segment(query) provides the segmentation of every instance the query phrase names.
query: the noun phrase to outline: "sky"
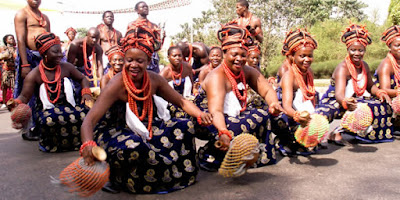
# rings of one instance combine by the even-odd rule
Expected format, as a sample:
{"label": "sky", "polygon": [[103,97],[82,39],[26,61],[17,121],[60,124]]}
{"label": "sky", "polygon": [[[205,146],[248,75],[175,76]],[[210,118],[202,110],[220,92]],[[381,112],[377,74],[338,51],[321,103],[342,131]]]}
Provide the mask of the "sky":
{"label": "sky", "polygon": [[[139,0],[116,0],[112,1],[108,0],[42,0],[41,6],[42,12],[46,14],[50,19],[51,27],[51,31],[60,37],[62,41],[68,39],[64,33],[67,28],[71,26],[75,28],[82,27],[95,27],[102,22],[102,15],[76,14],[62,13],[63,10],[108,10],[126,8],[132,8]],[[167,36],[165,43],[169,45],[171,36],[181,31],[179,25],[187,22],[191,22],[191,18],[201,17],[201,11],[205,11],[212,8],[211,0],[191,0],[191,4],[187,6],[165,10],[153,11],[149,11],[148,19],[154,23],[165,23],[165,28]],[[15,35],[13,19],[16,11],[26,5],[26,0],[0,0],[0,17],[3,26],[0,30],[0,37],[10,33]],[[382,24],[386,18],[390,0],[380,0],[378,4],[375,0],[360,0],[368,5],[364,12],[371,18],[376,11],[378,14],[378,23]],[[130,13],[128,14],[115,14],[114,28],[122,32],[123,36],[126,31],[128,23],[136,19],[137,13]],[[149,5],[164,1],[162,0],[146,0],[145,2]]]}

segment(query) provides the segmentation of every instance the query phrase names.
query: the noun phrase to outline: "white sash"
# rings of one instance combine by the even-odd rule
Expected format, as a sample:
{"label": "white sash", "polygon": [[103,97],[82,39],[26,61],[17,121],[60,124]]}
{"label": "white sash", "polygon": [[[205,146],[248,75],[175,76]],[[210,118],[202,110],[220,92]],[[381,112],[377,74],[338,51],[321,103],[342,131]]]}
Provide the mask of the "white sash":
{"label": "white sash", "polygon": [[304,101],[303,96],[303,94],[300,88],[296,91],[295,96],[293,102],[293,108],[298,111],[306,111],[310,113],[311,114],[315,112],[315,109],[313,103],[309,100]]}
{"label": "white sash", "polygon": [[[226,114],[231,117],[235,117],[239,115],[242,108],[240,103],[238,99],[233,91],[229,91],[225,96],[224,105],[224,114]],[[237,86],[239,90],[241,90],[245,89],[245,87],[243,83],[239,83]]]}
{"label": "white sash", "polygon": [[[189,76],[187,76],[183,79],[185,79],[184,88],[182,96],[185,98],[187,98],[191,96],[192,94],[191,95],[192,89],[192,84],[191,80]],[[173,80],[168,82],[171,87],[174,88],[174,82]]]}
{"label": "white sash", "polygon": [[[145,126],[139,119],[131,110],[129,107],[129,103],[126,103],[126,114],[125,116],[127,125],[132,131],[140,136],[143,140],[147,140],[150,139],[149,134],[149,132]],[[169,110],[167,108],[168,102],[164,100],[164,99],[156,95],[153,95],[153,99],[155,104],[157,108],[157,117],[161,119],[165,122],[169,120],[171,118]]]}
{"label": "white sash", "polygon": [[[64,77],[64,94],[65,92],[67,102],[71,104],[74,108],[76,105],[76,103],[74,97],[74,91],[72,85],[72,84],[68,78],[66,77]],[[39,91],[39,96],[41,101],[43,105],[43,110],[54,108],[55,106],[48,100],[46,88],[44,83],[43,82],[40,86]]]}

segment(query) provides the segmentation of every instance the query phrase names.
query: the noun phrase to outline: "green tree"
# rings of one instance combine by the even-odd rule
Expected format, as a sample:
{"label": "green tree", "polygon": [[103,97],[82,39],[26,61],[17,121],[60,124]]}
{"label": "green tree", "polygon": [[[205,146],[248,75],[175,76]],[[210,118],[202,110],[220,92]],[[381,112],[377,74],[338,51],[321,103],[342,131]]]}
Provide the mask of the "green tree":
{"label": "green tree", "polygon": [[400,22],[400,0],[391,0],[391,2],[389,6],[388,16],[388,20],[391,25],[398,25]]}
{"label": "green tree", "polygon": [[77,34],[76,38],[82,38],[86,36],[88,29],[83,27],[79,28],[77,28]]}

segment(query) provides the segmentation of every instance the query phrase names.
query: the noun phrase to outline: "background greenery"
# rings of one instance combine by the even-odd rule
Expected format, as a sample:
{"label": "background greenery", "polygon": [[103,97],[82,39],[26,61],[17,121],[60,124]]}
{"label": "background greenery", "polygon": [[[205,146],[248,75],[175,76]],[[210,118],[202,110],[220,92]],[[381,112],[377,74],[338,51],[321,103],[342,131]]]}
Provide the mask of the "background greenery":
{"label": "background greenery", "polygon": [[[314,60],[312,67],[316,78],[329,78],[336,66],[343,60],[346,55],[346,48],[344,44],[339,41],[343,30],[348,26],[350,22],[365,25],[370,32],[373,42],[367,49],[367,53],[364,58],[373,70],[370,71],[375,71],[381,61],[386,55],[388,49],[384,43],[379,40],[385,29],[392,25],[400,23],[400,0],[392,0],[390,5],[388,18],[384,25],[378,25],[376,15],[369,19],[366,19],[366,14],[361,10],[367,6],[358,0],[250,0],[250,11],[255,15],[261,19],[264,36],[264,41],[261,47],[262,57],[262,71],[265,76],[274,76],[285,57],[281,55],[282,42],[288,30],[298,28],[306,28],[313,35],[318,42],[318,49],[314,51]],[[199,41],[211,46],[219,43],[216,37],[216,33],[222,24],[237,18],[235,7],[237,0],[213,0],[213,9],[202,12],[202,17],[198,18],[194,18],[192,23],[186,23],[181,25],[181,32],[173,36],[173,41],[176,42],[185,39],[191,40],[191,25],[193,29],[193,41]]]}

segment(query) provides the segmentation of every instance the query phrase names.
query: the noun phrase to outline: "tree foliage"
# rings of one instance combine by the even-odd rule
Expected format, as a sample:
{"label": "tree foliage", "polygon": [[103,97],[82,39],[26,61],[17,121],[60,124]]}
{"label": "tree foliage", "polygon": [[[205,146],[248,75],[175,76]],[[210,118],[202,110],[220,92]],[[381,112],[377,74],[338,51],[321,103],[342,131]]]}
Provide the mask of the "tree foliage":
{"label": "tree foliage", "polygon": [[391,0],[390,6],[389,7],[388,16],[388,20],[391,25],[399,25],[400,21],[400,0]]}
{"label": "tree foliage", "polygon": [[[353,22],[361,22],[367,25],[370,31],[377,37],[382,33],[382,28],[374,24],[367,21],[363,21],[366,17],[362,10],[367,5],[357,0],[251,0],[249,9],[253,14],[261,19],[264,36],[264,41],[261,46],[263,73],[266,75],[274,75],[284,59],[280,52],[286,32],[294,28],[307,28],[315,37],[319,43],[318,50],[315,51],[315,61],[322,62],[333,60],[343,59],[346,53],[345,48],[340,42],[341,31],[349,24],[351,18]],[[216,37],[216,33],[222,24],[237,18],[236,9],[236,4],[237,0],[212,0],[213,9],[203,12],[201,18],[194,18],[192,23],[193,35],[193,41],[199,41],[209,45],[219,44]],[[173,41],[178,41],[184,38],[190,40],[191,36],[191,27],[189,23],[181,25],[182,31],[173,37]],[[380,56],[384,55],[385,49],[384,45],[380,44],[379,38],[373,38],[377,43],[370,54],[374,56]]]}

